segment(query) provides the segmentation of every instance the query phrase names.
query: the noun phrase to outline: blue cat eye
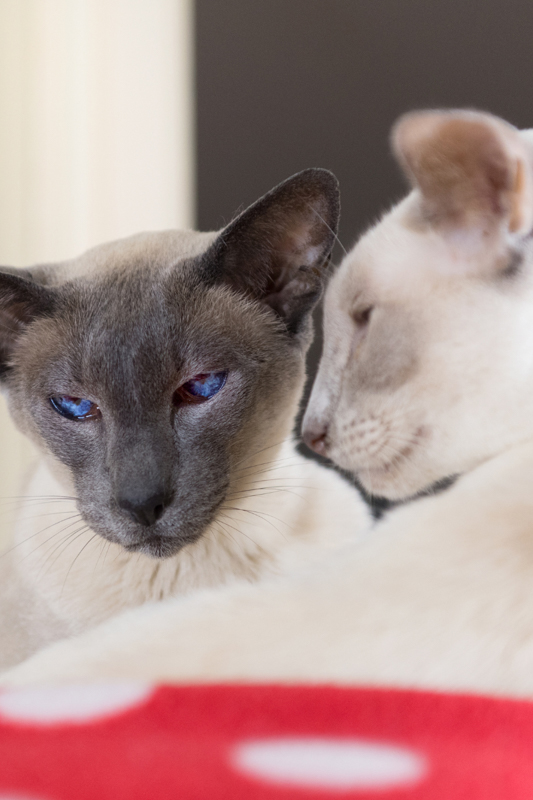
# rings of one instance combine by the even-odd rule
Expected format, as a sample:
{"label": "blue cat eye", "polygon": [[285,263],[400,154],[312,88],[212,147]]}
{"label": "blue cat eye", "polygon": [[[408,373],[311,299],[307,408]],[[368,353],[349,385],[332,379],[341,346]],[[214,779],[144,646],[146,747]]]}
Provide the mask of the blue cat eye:
{"label": "blue cat eye", "polygon": [[218,393],[225,385],[228,373],[224,372],[214,372],[197,375],[182,385],[176,392],[176,400],[183,402],[202,402],[210,399]]}
{"label": "blue cat eye", "polygon": [[93,419],[99,416],[100,412],[98,406],[89,400],[85,399],[68,396],[55,396],[50,398],[50,402],[55,411],[70,420],[80,420]]}

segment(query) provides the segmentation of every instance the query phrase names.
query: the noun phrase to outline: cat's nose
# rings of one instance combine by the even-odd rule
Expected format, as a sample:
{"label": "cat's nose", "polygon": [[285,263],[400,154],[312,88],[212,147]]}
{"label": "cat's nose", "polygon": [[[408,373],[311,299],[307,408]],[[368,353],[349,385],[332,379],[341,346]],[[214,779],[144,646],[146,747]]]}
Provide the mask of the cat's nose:
{"label": "cat's nose", "polygon": [[124,496],[117,498],[118,506],[126,511],[135,522],[147,527],[156,523],[162,516],[165,510],[172,501],[172,495],[167,492],[160,492],[145,498],[127,497]]}
{"label": "cat's nose", "polygon": [[312,420],[304,425],[302,436],[304,441],[307,446],[318,454],[323,456],[327,456],[327,445],[326,441],[327,433],[327,425],[314,420]]}

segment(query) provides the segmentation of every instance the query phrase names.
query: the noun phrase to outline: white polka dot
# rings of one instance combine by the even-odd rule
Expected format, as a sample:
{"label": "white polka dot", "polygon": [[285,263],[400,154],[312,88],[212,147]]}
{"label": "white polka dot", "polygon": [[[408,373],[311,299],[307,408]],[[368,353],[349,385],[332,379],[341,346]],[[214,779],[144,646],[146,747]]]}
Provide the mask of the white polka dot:
{"label": "white polka dot", "polygon": [[46,687],[30,687],[0,691],[0,719],[45,725],[61,722],[90,722],[118,714],[142,704],[151,694],[153,689],[150,685],[139,683],[111,683],[107,684],[50,686]]}
{"label": "white polka dot", "polygon": [[4,794],[0,792],[0,800],[43,800],[40,798],[38,798],[33,795],[31,796],[24,794],[25,795],[17,794]]}
{"label": "white polka dot", "polygon": [[305,788],[327,789],[332,791],[363,790],[385,790],[411,786],[420,782],[427,773],[426,759],[414,751],[401,747],[355,739],[292,737],[241,742],[235,749],[233,755],[233,766],[249,776],[273,783]]}

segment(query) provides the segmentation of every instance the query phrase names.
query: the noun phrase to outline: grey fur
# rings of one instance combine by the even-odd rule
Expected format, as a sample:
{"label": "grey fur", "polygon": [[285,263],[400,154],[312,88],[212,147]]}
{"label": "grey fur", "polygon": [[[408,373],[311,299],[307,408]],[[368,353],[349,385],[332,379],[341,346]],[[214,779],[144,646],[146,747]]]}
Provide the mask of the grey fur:
{"label": "grey fur", "polygon": [[[244,456],[257,433],[301,383],[304,357],[311,335],[309,313],[321,292],[325,262],[331,249],[338,220],[338,187],[333,175],[323,170],[307,170],[280,185],[242,214],[215,238],[197,234],[202,252],[183,258],[179,233],[152,234],[95,249],[73,264],[34,270],[32,276],[0,275],[1,366],[13,416],[21,429],[68,467],[76,487],[79,509],[91,528],[107,539],[155,557],[169,557],[198,538],[213,519],[231,484],[233,466]],[[224,389],[205,404],[175,407],[172,397],[178,386],[196,374],[220,370],[230,371]],[[138,498],[162,491],[171,501],[160,520],[148,528],[133,520],[118,503],[122,497]],[[66,420],[54,411],[48,398],[60,394],[91,399],[101,407],[102,419],[82,422]],[[73,272],[79,276],[60,281]]]}
{"label": "grey fur", "polygon": [[[305,354],[312,336],[311,311],[322,289],[339,215],[338,183],[331,173],[313,168],[293,177],[263,197],[218,234],[172,231],[141,234],[97,247],[73,261],[21,270],[0,270],[0,382],[15,422],[45,455],[31,483],[36,499],[29,499],[15,533],[15,548],[0,560],[0,667],[17,662],[45,643],[80,630],[128,607],[239,578],[253,580],[275,564],[283,543],[309,535],[307,528],[260,530],[252,537],[232,527],[233,512],[267,524],[270,517],[230,506],[245,506],[259,475],[266,480],[269,467],[249,466],[280,457],[292,430],[305,375]],[[228,371],[227,382],[217,395],[202,404],[176,405],[175,390],[198,373]],[[49,398],[59,395],[87,398],[100,406],[100,419],[72,421],[55,412]],[[54,526],[31,523],[33,502],[54,491]],[[294,524],[301,500],[289,492]],[[158,515],[139,515],[156,497]],[[57,490],[67,494],[59,508],[75,510],[58,513]],[[37,526],[29,538],[25,525]]]}

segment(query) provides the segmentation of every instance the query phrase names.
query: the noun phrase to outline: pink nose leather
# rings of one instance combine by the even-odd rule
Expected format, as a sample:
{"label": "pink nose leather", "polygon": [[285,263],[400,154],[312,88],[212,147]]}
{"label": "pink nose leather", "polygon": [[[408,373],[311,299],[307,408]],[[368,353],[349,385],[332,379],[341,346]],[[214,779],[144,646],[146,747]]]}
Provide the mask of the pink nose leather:
{"label": "pink nose leather", "polygon": [[318,454],[325,456],[327,452],[326,438],[327,428],[323,426],[317,425],[315,426],[307,426],[303,432],[303,440],[308,447]]}

